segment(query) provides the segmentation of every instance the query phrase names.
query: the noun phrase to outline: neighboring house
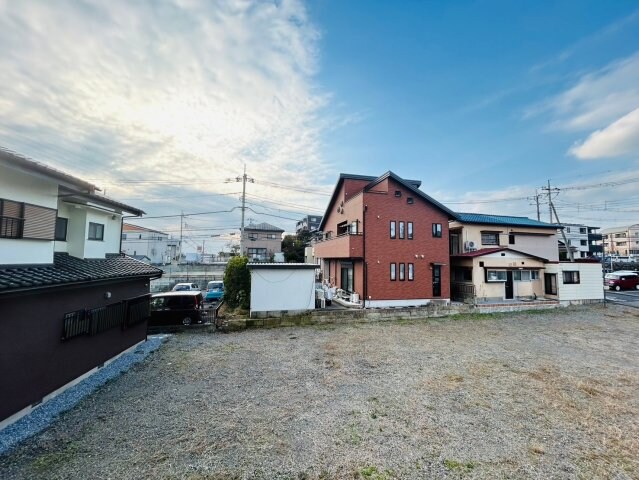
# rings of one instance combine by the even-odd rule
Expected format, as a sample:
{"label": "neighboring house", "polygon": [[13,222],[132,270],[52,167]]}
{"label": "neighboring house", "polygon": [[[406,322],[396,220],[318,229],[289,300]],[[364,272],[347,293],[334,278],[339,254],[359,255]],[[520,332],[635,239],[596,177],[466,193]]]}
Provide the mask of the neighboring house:
{"label": "neighboring house", "polygon": [[166,264],[170,264],[172,260],[176,260],[179,253],[179,240],[171,239],[169,234],[159,231],[124,222],[122,230],[122,244],[121,248],[122,252],[135,258],[137,256],[145,256],[149,258],[151,264],[161,265]]}
{"label": "neighboring house", "polygon": [[251,276],[250,317],[262,317],[300,314],[315,308],[315,271],[319,265],[298,263],[248,263]]}
{"label": "neighboring house", "polygon": [[450,223],[451,280],[452,298],[459,301],[488,302],[515,299],[532,299],[544,295],[543,273],[547,262],[558,262],[557,225],[538,221],[524,217],[479,214],[475,213],[456,213],[457,219]]}
{"label": "neighboring house", "polygon": [[622,256],[639,255],[639,224],[635,224],[629,226],[610,228],[601,231],[606,255],[618,255]]}
{"label": "neighboring house", "polygon": [[34,405],[59,392],[77,379],[146,339],[146,324],[149,306],[148,297],[150,280],[161,276],[161,270],[120,254],[121,222],[124,214],[143,215],[141,210],[97,194],[94,185],[9,151],[0,150],[0,381],[3,399],[0,403],[0,428],[17,419]]}
{"label": "neighboring house", "polygon": [[545,266],[544,281],[544,297],[558,300],[562,305],[591,303],[598,303],[604,301],[604,291],[602,283],[602,265],[598,260],[578,259],[573,262],[566,262],[550,263]]}
{"label": "neighboring house", "polygon": [[241,255],[248,256],[250,260],[261,261],[270,261],[274,254],[281,252],[282,235],[284,230],[278,227],[265,223],[254,224],[252,223],[244,227],[244,229],[241,240]]}
{"label": "neighboring house", "polygon": [[322,216],[314,215],[307,215],[301,220],[297,222],[296,227],[296,234],[299,235],[300,233],[305,231],[310,232],[314,232],[318,231],[322,220]]}
{"label": "neighboring house", "polygon": [[[573,258],[587,258],[593,256],[594,251],[592,242],[597,239],[597,231],[600,227],[589,227],[585,225],[577,224],[563,224],[564,229],[564,233],[568,242],[568,246],[573,254]],[[568,251],[562,236],[558,241],[560,257],[563,261],[568,259]],[[599,240],[602,238],[599,235]]]}
{"label": "neighboring house", "polygon": [[448,241],[448,220],[456,218],[453,212],[420,190],[421,181],[406,180],[389,171],[380,177],[340,174],[321,224],[322,239],[314,244],[314,257],[320,260],[322,277],[341,289],[362,299],[366,307],[425,305],[434,301],[448,302],[450,298],[450,281]]}

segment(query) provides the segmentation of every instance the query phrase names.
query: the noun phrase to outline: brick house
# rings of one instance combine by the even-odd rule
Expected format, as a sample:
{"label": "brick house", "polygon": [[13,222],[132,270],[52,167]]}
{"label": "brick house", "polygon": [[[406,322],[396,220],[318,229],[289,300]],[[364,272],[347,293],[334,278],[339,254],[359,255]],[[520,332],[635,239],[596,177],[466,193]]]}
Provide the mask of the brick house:
{"label": "brick house", "polygon": [[95,185],[4,149],[0,149],[0,385],[0,429],[16,420],[42,402],[56,395],[89,373],[146,340],[150,280],[162,276],[162,271],[120,253],[122,218],[128,214],[140,216],[144,211],[98,194]]}
{"label": "brick house", "polygon": [[320,259],[322,276],[341,289],[359,295],[365,307],[424,305],[434,301],[449,302],[450,293],[448,222],[456,217],[453,212],[420,190],[421,181],[403,179],[390,171],[379,177],[341,174],[335,187],[319,228],[323,233],[321,240],[314,244],[314,256]]}

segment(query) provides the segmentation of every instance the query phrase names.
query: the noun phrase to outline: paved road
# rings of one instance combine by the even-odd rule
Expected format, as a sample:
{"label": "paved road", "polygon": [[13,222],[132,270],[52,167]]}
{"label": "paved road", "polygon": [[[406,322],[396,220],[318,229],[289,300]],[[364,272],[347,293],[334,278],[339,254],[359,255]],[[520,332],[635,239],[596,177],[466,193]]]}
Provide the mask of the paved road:
{"label": "paved road", "polygon": [[625,305],[639,308],[639,290],[623,290],[618,292],[614,291],[606,290],[605,294],[606,296],[606,300],[612,302]]}

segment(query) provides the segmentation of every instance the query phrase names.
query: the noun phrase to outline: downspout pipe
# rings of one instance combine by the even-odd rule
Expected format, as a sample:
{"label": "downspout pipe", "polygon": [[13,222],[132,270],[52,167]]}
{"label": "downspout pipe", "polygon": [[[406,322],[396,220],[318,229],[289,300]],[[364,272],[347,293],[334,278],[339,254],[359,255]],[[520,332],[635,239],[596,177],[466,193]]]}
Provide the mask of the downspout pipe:
{"label": "downspout pipe", "polygon": [[364,283],[363,288],[363,297],[362,308],[365,308],[368,297],[367,292],[367,268],[366,245],[366,218],[367,206],[365,203],[363,207],[362,224],[363,248],[363,279]]}

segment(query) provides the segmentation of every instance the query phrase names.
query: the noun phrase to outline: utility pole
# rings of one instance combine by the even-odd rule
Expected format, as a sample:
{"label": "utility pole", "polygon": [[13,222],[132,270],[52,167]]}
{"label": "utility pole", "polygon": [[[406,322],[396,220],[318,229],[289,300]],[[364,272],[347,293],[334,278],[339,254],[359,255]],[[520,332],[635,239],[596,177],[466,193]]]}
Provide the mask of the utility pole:
{"label": "utility pole", "polygon": [[183,232],[183,225],[184,215],[183,211],[181,211],[180,220],[180,235],[179,250],[177,262],[180,263],[181,259],[182,250]]}
{"label": "utility pole", "polygon": [[240,240],[240,255],[244,254],[243,253],[244,229],[244,224],[246,205],[245,207],[246,187],[246,182],[254,183],[254,179],[247,176],[246,171],[246,165],[244,165],[244,172],[242,177],[237,177],[233,180],[234,179],[227,179],[226,182],[231,182],[233,181],[238,182],[242,182],[242,195],[241,199],[242,203],[241,210],[241,217]]}
{"label": "utility pole", "polygon": [[536,188],[535,194],[536,208],[537,216],[537,220],[540,221],[540,208],[539,199],[539,195]]}
{"label": "utility pole", "polygon": [[548,198],[550,215],[550,223],[552,223],[552,217],[554,212],[556,222],[561,228],[561,232],[568,255],[570,262],[574,262],[574,256],[565,233],[563,226],[560,221],[557,214],[556,210],[552,201],[552,193],[557,193],[561,190],[557,188],[551,188],[550,184],[550,180],[548,180],[548,187],[542,187],[542,190],[547,190],[547,194]]}

